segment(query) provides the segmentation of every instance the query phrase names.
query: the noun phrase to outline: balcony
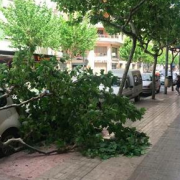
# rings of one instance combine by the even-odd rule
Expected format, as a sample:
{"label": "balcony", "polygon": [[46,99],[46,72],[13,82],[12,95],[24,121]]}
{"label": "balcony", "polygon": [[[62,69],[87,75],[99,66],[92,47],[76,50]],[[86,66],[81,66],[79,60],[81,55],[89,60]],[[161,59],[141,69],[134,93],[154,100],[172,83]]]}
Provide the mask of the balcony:
{"label": "balcony", "polygon": [[123,37],[122,35],[114,35],[102,34],[98,34],[98,41],[103,42],[108,42],[118,44],[123,44],[123,40],[124,42]]}
{"label": "balcony", "polygon": [[94,60],[95,63],[107,63],[107,61],[108,57],[106,56],[102,57],[95,57]]}

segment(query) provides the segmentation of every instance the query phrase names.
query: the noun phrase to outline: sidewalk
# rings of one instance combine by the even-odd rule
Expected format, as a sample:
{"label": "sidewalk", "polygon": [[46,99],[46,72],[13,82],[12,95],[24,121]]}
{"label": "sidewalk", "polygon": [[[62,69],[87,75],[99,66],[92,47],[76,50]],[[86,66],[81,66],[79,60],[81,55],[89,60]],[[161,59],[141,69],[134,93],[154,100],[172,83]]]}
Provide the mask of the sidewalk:
{"label": "sidewalk", "polygon": [[180,180],[180,106],[180,97],[175,94],[175,92],[168,92],[168,96],[161,93],[156,96],[157,100],[151,100],[151,97],[143,99],[135,105],[138,107],[145,107],[147,111],[142,120],[134,123],[128,122],[127,125],[135,127],[139,130],[145,132],[149,135],[152,146],[149,149],[146,155],[139,157],[128,158],[128,157],[121,156],[104,161],[97,159],[90,159],[83,157],[78,153],[72,153],[60,155],[47,156],[43,156],[36,153],[32,154],[28,154],[24,152],[17,153],[9,157],[0,160],[0,180]]}

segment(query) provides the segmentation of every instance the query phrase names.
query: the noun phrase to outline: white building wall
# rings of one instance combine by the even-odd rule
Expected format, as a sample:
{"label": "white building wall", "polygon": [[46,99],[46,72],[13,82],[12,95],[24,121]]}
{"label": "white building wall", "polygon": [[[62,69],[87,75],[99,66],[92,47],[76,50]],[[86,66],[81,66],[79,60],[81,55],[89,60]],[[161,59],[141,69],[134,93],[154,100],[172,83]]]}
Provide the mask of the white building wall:
{"label": "white building wall", "polygon": [[95,56],[94,55],[94,50],[92,50],[90,51],[89,52],[87,57],[88,61],[88,67],[91,67],[89,68],[94,69]]}
{"label": "white building wall", "polygon": [[107,71],[110,71],[112,68],[112,51],[111,46],[110,44],[107,48]]}

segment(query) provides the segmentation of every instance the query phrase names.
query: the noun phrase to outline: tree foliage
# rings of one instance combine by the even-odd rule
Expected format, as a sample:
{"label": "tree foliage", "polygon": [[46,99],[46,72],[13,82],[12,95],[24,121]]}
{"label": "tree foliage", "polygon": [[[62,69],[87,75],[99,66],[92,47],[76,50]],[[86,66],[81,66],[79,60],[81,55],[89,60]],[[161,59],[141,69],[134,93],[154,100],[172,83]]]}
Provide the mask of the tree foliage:
{"label": "tree foliage", "polygon": [[38,46],[41,47],[49,47],[57,49],[60,45],[60,40],[59,31],[61,27],[62,23],[61,22],[61,18],[60,18],[55,15],[53,15],[52,10],[47,8],[46,5],[38,5],[32,0],[14,0],[14,3],[9,6],[10,7],[5,8],[1,8],[1,10],[6,20],[2,19],[0,24],[2,29],[3,29],[4,33],[9,39],[11,42],[13,47],[17,48],[22,49],[29,47],[30,47],[32,52],[34,52]]}
{"label": "tree foliage", "polygon": [[[92,21],[96,23],[100,21],[106,26],[111,26],[110,30],[114,30],[114,32],[122,32],[133,39],[133,43],[132,50],[129,56],[124,75],[123,74],[122,83],[120,89],[120,95],[122,91],[127,73],[128,70],[135,51],[134,50],[136,46],[137,39],[145,52],[149,54],[154,58],[153,77],[153,94],[152,98],[155,99],[155,73],[157,61],[157,57],[161,55],[163,49],[168,41],[168,45],[172,44],[178,39],[179,35],[177,34],[179,25],[179,8],[179,1],[177,0],[174,1],[168,0],[165,2],[162,0],[155,0],[129,1],[104,0],[100,1],[88,0],[83,1],[79,0],[72,4],[71,1],[59,0],[53,0],[58,2],[60,9],[66,12],[73,12],[78,11],[84,14],[88,11],[92,12],[91,13],[91,17]],[[153,43],[153,48],[148,51],[148,46]]]}
{"label": "tree foliage", "polygon": [[[66,70],[62,71],[58,69],[58,61],[54,58],[47,60],[43,60],[37,63],[31,56],[37,46],[46,47],[53,47],[55,48],[59,46],[59,36],[54,37],[60,25],[66,23],[63,21],[55,27],[54,21],[60,21],[52,16],[51,11],[44,7],[37,6],[31,1],[15,0],[15,10],[12,6],[4,11],[7,22],[1,23],[14,44],[12,45],[20,50],[14,56],[11,70],[5,65],[0,65],[0,87],[7,89],[14,87],[11,93],[13,95],[15,103],[21,103],[46,91],[51,95],[46,97],[32,101],[28,104],[21,107],[21,112],[20,119],[24,124],[21,128],[21,135],[25,141],[33,143],[43,140],[50,143],[55,143],[60,148],[70,145],[76,145],[83,154],[91,157],[98,156],[104,159],[120,154],[129,155],[140,155],[144,153],[145,148],[149,145],[148,138],[144,133],[140,133],[134,128],[125,127],[126,120],[136,121],[141,119],[144,113],[144,109],[138,109],[130,102],[128,98],[116,96],[112,92],[111,86],[117,80],[110,72],[106,75],[102,72],[100,76],[94,75],[91,69],[86,70],[81,72],[77,69],[70,72]],[[104,139],[101,131],[105,128],[116,136],[111,139]],[[68,35],[64,28],[57,32],[67,35],[62,41],[70,41]],[[72,40],[73,47],[72,52],[76,51],[75,46],[81,48],[78,44],[74,45]],[[105,88],[101,90],[99,88],[100,84],[103,84]],[[83,1],[77,1],[77,3],[83,3]],[[70,34],[74,31],[70,28]],[[22,14],[26,15],[24,20]],[[69,44],[63,48],[68,48]],[[81,52],[86,50],[82,48]],[[106,91],[108,87],[110,91]],[[11,13],[8,16],[7,12]],[[80,39],[80,34],[77,35]]]}
{"label": "tree foliage", "polygon": [[[99,76],[93,74],[92,70],[86,70],[82,72],[77,69],[70,72],[57,70],[58,61],[55,59],[48,60],[43,60],[38,63],[36,63],[32,66],[28,66],[22,59],[27,59],[26,51],[21,53],[13,60],[13,67],[10,69],[3,65],[0,66],[0,86],[5,89],[8,87],[15,86],[12,92],[14,99],[16,103],[22,102],[35,96],[42,92],[47,91],[51,93],[51,95],[31,102],[27,105],[22,106],[20,118],[21,122],[25,122],[21,130],[22,136],[26,142],[34,143],[41,140],[51,143],[55,143],[60,148],[66,147],[68,145],[76,145],[83,154],[93,157],[98,156],[105,159],[119,154],[132,155],[140,155],[144,153],[145,148],[149,145],[147,136],[143,133],[137,132],[135,128],[129,128],[124,126],[127,120],[136,121],[141,119],[144,112],[143,109],[138,110],[127,98],[114,95],[110,89],[110,92],[105,91],[107,87],[111,89],[111,87],[116,78],[110,74],[104,75],[103,73]],[[111,133],[115,133],[115,139],[103,139],[102,132],[105,127]],[[100,84],[103,84],[105,88],[101,90],[99,88]],[[77,80],[74,82],[74,76]]]}
{"label": "tree foliage", "polygon": [[72,16],[74,15],[70,15],[68,20],[64,20],[64,26],[62,26],[60,31],[61,37],[61,47],[64,52],[68,53],[71,58],[78,54],[84,55],[83,54],[87,51],[93,49],[97,38],[97,31],[95,27],[90,24],[88,18],[86,17],[84,17],[82,22],[76,22],[74,17]]}

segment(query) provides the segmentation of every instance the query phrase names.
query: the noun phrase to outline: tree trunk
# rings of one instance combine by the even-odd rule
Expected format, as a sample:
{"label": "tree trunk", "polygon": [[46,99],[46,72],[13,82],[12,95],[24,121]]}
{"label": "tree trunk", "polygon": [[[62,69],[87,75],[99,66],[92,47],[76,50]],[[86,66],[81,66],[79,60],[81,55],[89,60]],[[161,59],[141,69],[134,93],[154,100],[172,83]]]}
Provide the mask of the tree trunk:
{"label": "tree trunk", "polygon": [[172,51],[172,61],[170,67],[172,69],[170,69],[172,80],[172,86],[171,87],[172,91],[174,91],[173,80],[173,70],[174,56]]}
{"label": "tree trunk", "polygon": [[180,51],[179,53],[179,76],[180,74]]}
{"label": "tree trunk", "polygon": [[152,83],[152,99],[155,99],[156,87],[155,73],[156,71],[157,59],[158,55],[156,55],[158,54],[154,55],[154,61],[153,70]]}
{"label": "tree trunk", "polygon": [[[166,50],[166,58],[165,71],[165,78],[167,77],[168,73],[168,56],[169,48],[167,43]],[[167,87],[164,86],[164,94],[167,94]],[[166,79],[164,79],[164,80],[165,80]]]}
{"label": "tree trunk", "polygon": [[123,89],[127,76],[128,72],[131,62],[132,61],[136,46],[137,40],[136,38],[132,38],[133,42],[132,41],[132,46],[130,54],[128,58],[128,59],[124,73],[122,79],[120,86],[119,93],[120,96],[122,96]]}

